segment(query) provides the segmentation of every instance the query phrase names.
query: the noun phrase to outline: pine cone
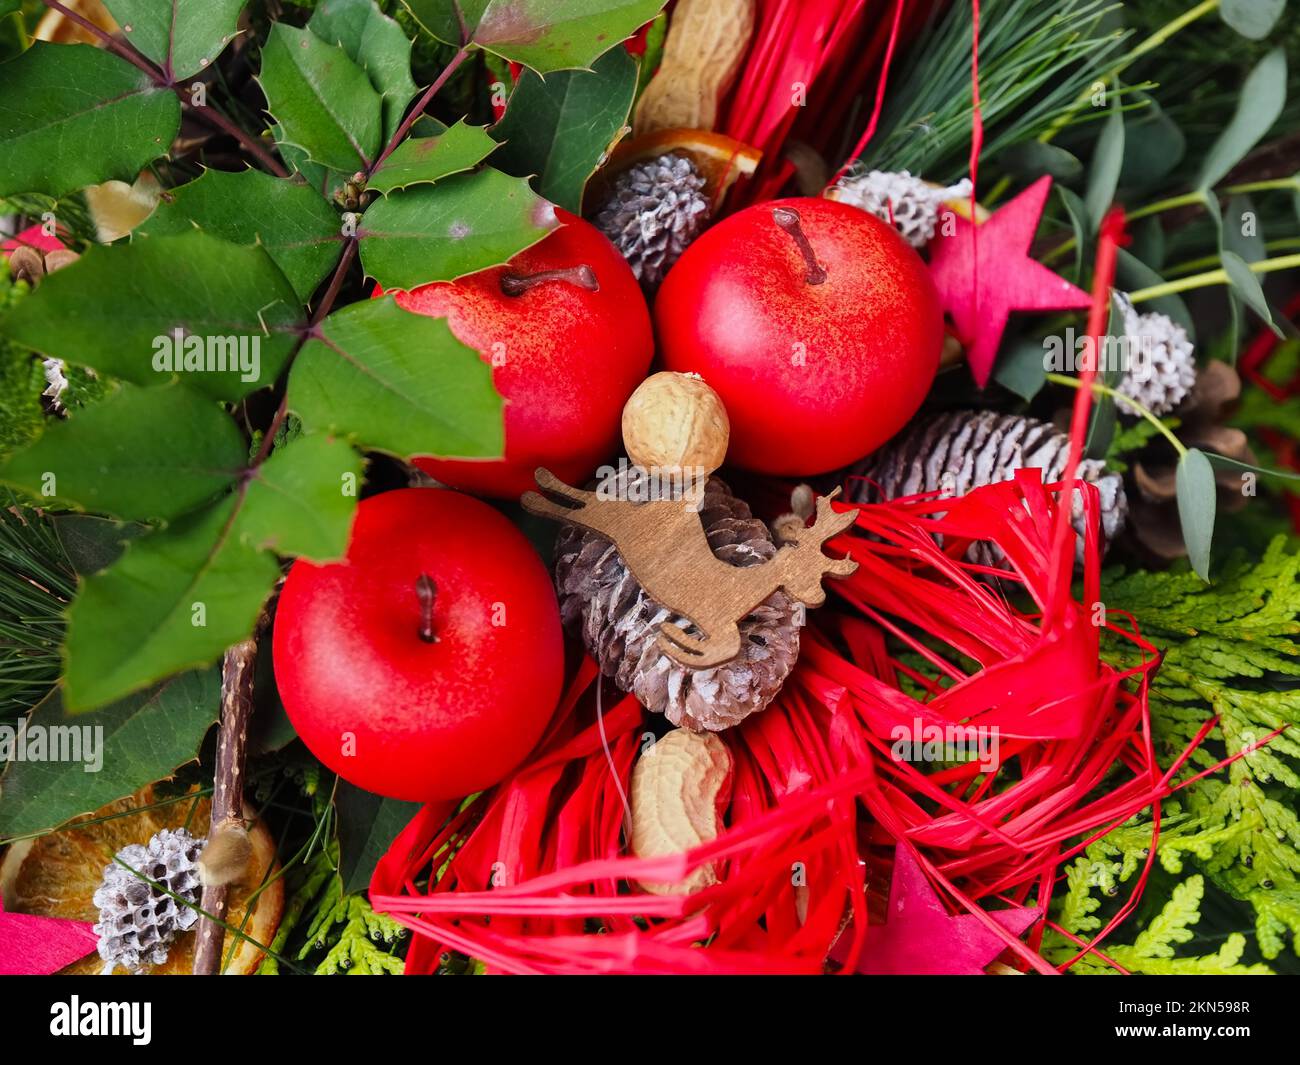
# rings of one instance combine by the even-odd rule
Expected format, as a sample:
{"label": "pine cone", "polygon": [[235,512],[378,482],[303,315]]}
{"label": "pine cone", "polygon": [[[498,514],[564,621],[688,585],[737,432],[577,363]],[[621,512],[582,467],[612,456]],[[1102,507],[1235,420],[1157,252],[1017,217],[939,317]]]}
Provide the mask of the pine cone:
{"label": "pine cone", "polygon": [[667,154],[632,166],[614,178],[608,197],[594,218],[594,224],[614,243],[646,290],[651,292],[656,289],[669,269],[704,228],[710,214],[710,205],[703,193],[706,181],[692,161],[683,155]]}
{"label": "pine cone", "polygon": [[[602,669],[624,691],[632,692],[651,711],[663,713],[672,724],[698,731],[720,731],[763,709],[775,696],[798,657],[799,635],[795,602],[780,590],[770,596],[739,623],[744,646],[738,658],[714,669],[692,670],[662,653],[655,638],[663,622],[678,624],[690,635],[701,635],[696,626],[653,601],[631,574],[613,544],[595,534],[566,525],[556,544],[556,581],[562,617],[569,627],[580,631],[584,644]],[[700,517],[714,555],[739,567],[759,564],[773,557],[777,550],[764,524],[718,478],[709,478],[700,508]],[[635,473],[619,475],[624,484]]]}
{"label": "pine cone", "polygon": [[[204,841],[194,839],[186,829],[161,829],[146,845],[132,844],[117,852],[116,861],[105,867],[103,880],[92,899],[100,911],[100,920],[92,927],[99,937],[98,950],[107,974],[118,964],[134,974],[149,965],[165,963],[173,939],[196,924],[199,915],[196,908],[201,888],[197,860]],[[145,876],[192,905],[187,906],[140,878]]]}
{"label": "pine cone", "polygon": [[[1010,480],[1020,468],[1041,468],[1045,484],[1062,479],[1069,453],[1069,437],[1051,425],[1033,418],[1000,414],[995,411],[953,411],[914,422],[910,428],[850,471],[847,491],[853,502],[871,502],[936,491],[957,497],[979,486]],[[1128,505],[1120,475],[1107,472],[1103,461],[1085,459],[1079,464],[1078,477],[1099,487],[1102,526],[1107,544],[1123,529]],[[992,543],[973,544],[966,557],[979,564],[1005,567],[1004,554]],[[1076,494],[1073,509],[1074,524],[1082,537],[1082,497]],[[1076,558],[1082,560],[1082,538],[1076,547]]]}
{"label": "pine cone", "polygon": [[[1137,348],[1137,358],[1118,386],[1118,391],[1158,416],[1170,413],[1180,406],[1193,391],[1197,375],[1194,348],[1184,328],[1166,315],[1154,312],[1139,314],[1126,296],[1121,295],[1125,335]],[[1140,410],[1117,398],[1117,408],[1125,417],[1139,418]]]}
{"label": "pine cone", "polygon": [[846,175],[837,185],[826,193],[828,197],[860,208],[890,224],[914,247],[923,247],[933,238],[941,205],[946,201],[970,196],[971,186],[968,179],[946,188],[930,184],[904,171],[895,173],[873,170],[866,173]]}

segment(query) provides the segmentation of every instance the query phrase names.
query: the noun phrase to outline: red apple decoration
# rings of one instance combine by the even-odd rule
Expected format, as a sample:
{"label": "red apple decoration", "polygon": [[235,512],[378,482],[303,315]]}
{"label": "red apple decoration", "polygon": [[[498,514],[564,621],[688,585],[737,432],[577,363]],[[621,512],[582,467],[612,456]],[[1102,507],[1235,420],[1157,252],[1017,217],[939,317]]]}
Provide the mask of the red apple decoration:
{"label": "red apple decoration", "polygon": [[617,450],[622,406],[648,370],[654,347],[650,317],[640,287],[625,260],[603,234],[582,219],[557,209],[562,226],[536,245],[516,255],[506,266],[491,268],[452,282],[441,282],[394,294],[399,305],[410,311],[445,319],[458,340],[479,351],[493,369],[493,383],[505,400],[505,457],[491,461],[417,458],[415,464],[443,483],[481,494],[513,499],[533,486],[533,469],[543,465],[570,483],[582,483],[600,463]]}
{"label": "red apple decoration", "polygon": [[564,677],[561,623],[549,573],[527,540],[506,518],[485,503],[453,491],[429,488],[396,490],[365,499],[358,506],[346,560],[328,565],[295,562],[282,589],[274,626],[273,653],[277,685],[286,710],[301,739],[321,762],[358,787],[391,798],[413,801],[456,798],[493,785],[525,758],[540,736],[557,703]]}
{"label": "red apple decoration", "polygon": [[663,364],[669,370],[698,373],[721,395],[731,422],[730,461],[757,472],[779,475],[807,475],[832,470],[862,458],[901,429],[921,405],[937,371],[943,337],[943,315],[937,294],[924,262],[892,227],[851,205],[816,197],[758,203],[724,220],[698,237],[668,274],[655,302],[655,319]]}

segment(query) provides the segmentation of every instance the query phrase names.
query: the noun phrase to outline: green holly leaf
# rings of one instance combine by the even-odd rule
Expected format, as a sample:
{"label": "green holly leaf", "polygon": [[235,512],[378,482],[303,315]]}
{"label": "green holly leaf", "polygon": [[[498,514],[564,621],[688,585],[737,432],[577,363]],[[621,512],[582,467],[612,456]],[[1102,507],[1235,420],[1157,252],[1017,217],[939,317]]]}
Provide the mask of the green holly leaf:
{"label": "green holly leaf", "polygon": [[397,836],[420,810],[420,804],[385,798],[363,790],[340,780],[334,794],[339,840],[339,871],[345,894],[366,890],[376,864],[383,856]]}
{"label": "green holly leaf", "polygon": [[290,281],[301,302],[306,302],[339,258],[342,238],[339,215],[322,196],[307,186],[251,169],[237,173],[209,170],[194,181],[168,191],[168,197],[135,232],[135,237],[179,235],[198,229],[229,242],[244,245],[261,244]]}
{"label": "green holly leaf", "polygon": [[445,321],[403,311],[391,298],[355,303],[326,318],[319,338],[308,341],[293,364],[288,387],[289,405],[309,429],[345,434],[364,447],[405,458],[417,455],[493,458],[502,454],[504,443],[502,400],[491,384],[491,370],[478,353],[457,341]]}
{"label": "green holly leaf", "polygon": [[461,45],[461,27],[457,12],[458,6],[470,43],[495,54],[523,64],[542,74],[558,70],[586,68],[606,51],[634,34],[640,27],[655,17],[666,4],[666,0],[515,0],[402,0],[404,5],[424,28],[438,39],[455,46]]}
{"label": "green holly leaf", "polygon": [[552,74],[545,79],[531,71],[525,71],[513,91],[505,115],[493,130],[493,138],[504,142],[493,163],[505,172],[522,177],[536,175],[533,186],[540,195],[574,213],[581,213],[582,197],[587,183],[627,123],[636,90],[638,64],[623,48],[614,48],[598,60],[591,71],[566,71]]}
{"label": "green holly leaf", "polygon": [[309,31],[276,22],[262,50],[262,68],[258,79],[267,100],[267,108],[280,126],[284,139],[302,149],[312,161],[347,174],[366,169],[379,152],[382,134],[382,101],[364,70],[353,61],[342,47],[330,44]]}
{"label": "green holly leaf", "polygon": [[544,238],[559,224],[552,205],[534,194],[525,180],[510,177],[487,167],[475,173],[455,175],[431,187],[420,186],[379,199],[366,211],[359,229],[361,260],[366,272],[386,289],[408,290],[433,281],[447,281],[504,263],[516,254]]}
{"label": "green holly leaf", "polygon": [[283,555],[302,556],[317,562],[329,562],[344,556],[363,472],[362,458],[346,441],[321,434],[302,436],[275,451],[266,462],[252,471],[236,529],[247,544]]}
{"label": "green holly leaf", "polygon": [[367,184],[368,189],[385,193],[419,184],[431,184],[451,175],[471,169],[498,148],[497,143],[484,128],[467,125],[463,119],[441,133],[431,137],[410,138],[402,142],[378,168]]}
{"label": "green holly leaf", "polygon": [[339,45],[350,58],[367,73],[372,85],[382,96],[383,136],[386,141],[400,126],[405,109],[417,90],[410,72],[412,43],[396,22],[382,13],[373,0],[321,0],[308,24],[308,29],[327,42]]}
{"label": "green holly leaf", "polygon": [[132,181],[146,164],[166,153],[180,125],[180,102],[171,90],[155,85],[145,73],[103,50],[86,45],[62,46],[38,42],[18,57],[0,66],[0,197],[18,192],[38,192],[57,197],[110,178]]}
{"label": "green holly leaf", "polygon": [[175,672],[208,664],[252,631],[257,615],[280,571],[275,558],[245,541],[236,526],[242,497],[236,492],[214,506],[183,517],[169,527],[132,542],[114,565],[86,580],[70,608],[66,642],[65,697],[68,710],[81,711],[110,703]]}
{"label": "green holly leaf", "polygon": [[91,718],[69,714],[58,688],[32,710],[28,726],[42,726],[50,736],[53,729],[102,727],[102,740],[93,748],[83,744],[81,760],[10,761],[0,783],[4,799],[0,806],[0,838],[41,833],[132,793],[145,781],[163,779],[196,757],[206,733],[219,716],[221,679],[216,669],[182,673],[98,710]]}
{"label": "green holly leaf", "polygon": [[[188,387],[219,399],[232,400],[274,382],[305,323],[300,303],[291,285],[264,248],[236,246],[200,231],[92,248],[76,262],[50,276],[0,322],[0,333],[47,355],[94,368],[102,374],[144,385],[158,385],[179,374]],[[180,329],[186,351],[177,354],[176,331]]]}
{"label": "green holly leaf", "polygon": [[165,75],[178,80],[196,73],[210,65],[238,32],[237,23],[238,17],[247,0],[105,0],[105,4],[128,42],[159,66]]}
{"label": "green holly leaf", "polygon": [[175,384],[145,390],[124,383],[108,398],[51,427],[38,441],[0,466],[0,479],[36,498],[136,521],[173,518],[206,502],[233,483],[243,465],[245,443],[233,421],[213,400]]}

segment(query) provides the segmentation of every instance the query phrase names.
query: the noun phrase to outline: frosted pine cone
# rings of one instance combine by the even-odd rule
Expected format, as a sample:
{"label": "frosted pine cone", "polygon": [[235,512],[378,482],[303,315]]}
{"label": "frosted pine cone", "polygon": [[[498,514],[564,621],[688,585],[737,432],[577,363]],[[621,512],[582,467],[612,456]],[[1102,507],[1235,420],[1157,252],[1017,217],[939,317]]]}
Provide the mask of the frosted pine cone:
{"label": "frosted pine cone", "polygon": [[[935,491],[958,497],[977,487],[1012,479],[1018,468],[1041,468],[1045,484],[1062,480],[1069,451],[1069,437],[1050,424],[1032,418],[1000,414],[996,412],[962,410],[916,421],[909,429],[851,470],[847,490],[853,502],[873,502]],[[1122,530],[1127,512],[1127,500],[1120,475],[1107,472],[1103,461],[1084,459],[1077,470],[1080,479],[1095,484],[1100,492],[1102,530],[1108,543]],[[990,566],[1004,565],[1004,555],[994,544],[973,544],[967,556],[971,561]],[[1073,507],[1074,527],[1082,533],[1082,497],[1076,493]],[[1075,557],[1082,558],[1081,539]]]}
{"label": "frosted pine cone", "polygon": [[[1166,315],[1157,312],[1139,313],[1122,293],[1119,297],[1124,313],[1124,331],[1127,342],[1133,347],[1133,363],[1118,386],[1118,391],[1158,416],[1171,413],[1187,399],[1196,383],[1196,368],[1194,348],[1185,329]],[[1117,407],[1122,414],[1135,418],[1141,415],[1137,408],[1117,398]]]}
{"label": "frosted pine cone", "polygon": [[[119,964],[132,973],[166,961],[171,944],[178,934],[191,928],[198,920],[197,904],[201,888],[197,860],[204,842],[183,829],[163,829],[149,840],[148,845],[131,844],[117,852],[116,861],[105,867],[103,880],[92,899],[100,911],[100,920],[92,928],[99,937],[98,951],[108,974]],[[191,905],[186,906],[142,878],[156,882]]]}
{"label": "frosted pine cone", "polygon": [[893,225],[912,247],[922,248],[933,238],[940,209],[945,201],[970,197],[971,185],[968,179],[946,188],[933,185],[904,171],[895,173],[873,170],[865,173],[846,175],[836,186],[827,192],[828,197],[856,206]]}
{"label": "frosted pine cone", "polygon": [[[775,592],[741,621],[742,651],[736,659],[714,669],[694,670],[681,665],[661,652],[656,639],[661,623],[676,623],[692,636],[701,635],[695,625],[655,603],[635,580],[612,543],[592,533],[566,525],[559,537],[556,550],[556,581],[562,617],[570,628],[580,630],[584,644],[607,676],[652,711],[663,713],[672,724],[700,731],[720,731],[765,708],[778,691],[799,655],[799,631],[795,603],[782,591]],[[699,515],[715,556],[740,567],[761,564],[778,552],[764,524],[717,478],[708,479]]]}
{"label": "frosted pine cone", "polygon": [[637,278],[648,291],[655,290],[669,269],[705,227],[711,206],[703,193],[706,182],[693,162],[686,156],[667,154],[629,167],[615,178],[607,199],[594,218],[594,223],[614,244],[627,260]]}

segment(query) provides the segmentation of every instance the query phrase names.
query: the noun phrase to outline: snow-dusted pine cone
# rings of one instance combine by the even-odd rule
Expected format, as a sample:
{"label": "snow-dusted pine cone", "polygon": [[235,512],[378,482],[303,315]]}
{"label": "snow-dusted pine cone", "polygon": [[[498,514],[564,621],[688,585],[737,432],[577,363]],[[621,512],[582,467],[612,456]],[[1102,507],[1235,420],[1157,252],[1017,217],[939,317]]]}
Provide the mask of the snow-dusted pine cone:
{"label": "snow-dusted pine cone", "polygon": [[890,172],[873,170],[865,173],[849,174],[825,194],[829,197],[856,206],[893,225],[913,247],[923,247],[933,238],[941,206],[945,201],[970,197],[971,186],[968,178],[948,188],[932,185],[906,171]]}
{"label": "snow-dusted pine cone", "polygon": [[[170,946],[178,934],[191,928],[198,920],[197,904],[201,889],[197,860],[204,840],[192,837],[186,829],[161,829],[146,845],[132,844],[119,851],[114,862],[105,867],[103,881],[92,897],[101,914],[93,929],[99,937],[98,950],[108,973],[119,964],[133,974],[150,965],[165,963]],[[192,905],[187,906],[140,878],[145,876]]]}
{"label": "snow-dusted pine cone", "polygon": [[[613,544],[598,535],[567,525],[559,536],[556,551],[556,582],[562,616],[567,626],[580,631],[585,645],[603,670],[622,690],[632,692],[647,709],[664,714],[672,724],[700,731],[721,731],[769,705],[794,665],[800,647],[796,603],[782,591],[775,592],[739,623],[743,649],[736,659],[714,669],[694,670],[681,665],[661,652],[656,639],[661,622],[675,623],[697,638],[701,632],[686,619],[672,613],[651,599],[631,574]],[[700,517],[714,555],[739,567],[761,564],[778,552],[763,522],[753,517],[747,504],[733,496],[722,480],[709,478],[700,508]]]}
{"label": "snow-dusted pine cone", "polygon": [[[1133,363],[1118,386],[1118,390],[1158,416],[1171,413],[1187,399],[1196,383],[1196,366],[1194,348],[1185,329],[1166,315],[1157,312],[1139,313],[1125,295],[1119,295],[1124,314],[1124,331],[1127,342],[1134,349],[1130,353]],[[1117,398],[1117,407],[1122,414],[1136,418],[1141,411]]]}
{"label": "snow-dusted pine cone", "polygon": [[704,228],[711,208],[704,192],[706,181],[692,161],[683,155],[666,154],[630,167],[615,178],[606,200],[595,216],[594,223],[615,245],[627,260],[637,278],[648,291],[655,290],[669,269]]}
{"label": "snow-dusted pine cone", "polygon": [[[1050,424],[1032,418],[987,411],[960,410],[918,420],[910,428],[850,471],[846,489],[852,502],[871,502],[936,491],[958,497],[979,486],[1010,480],[1018,468],[1041,468],[1045,484],[1061,480],[1069,454],[1069,437]],[[1128,508],[1121,476],[1107,471],[1102,461],[1085,459],[1079,464],[1078,477],[1096,485],[1100,494],[1102,528],[1108,544],[1123,528]],[[1004,555],[993,543],[973,544],[966,557],[982,565],[1004,565]],[[1082,532],[1082,497],[1076,493],[1073,509],[1075,527]],[[1081,539],[1075,557],[1082,558]]]}

